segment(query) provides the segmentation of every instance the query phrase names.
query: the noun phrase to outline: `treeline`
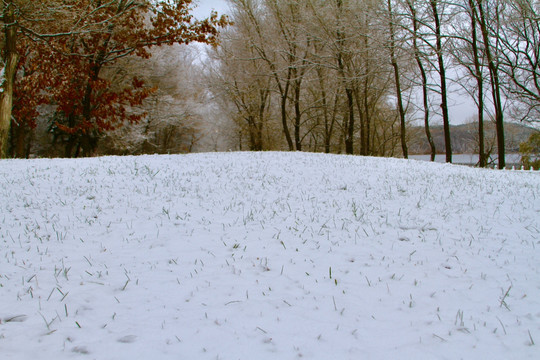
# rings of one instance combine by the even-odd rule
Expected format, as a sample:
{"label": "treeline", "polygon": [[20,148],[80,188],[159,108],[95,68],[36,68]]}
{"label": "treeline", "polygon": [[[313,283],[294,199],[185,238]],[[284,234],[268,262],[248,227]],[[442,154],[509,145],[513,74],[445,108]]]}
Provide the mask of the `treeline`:
{"label": "treeline", "polygon": [[[3,29],[0,40],[1,56],[0,129],[0,157],[55,156],[73,157],[94,155],[100,151],[107,153],[129,153],[187,151],[197,139],[196,132],[192,123],[194,108],[203,101],[205,89],[187,87],[193,80],[190,55],[186,50],[178,51],[179,44],[198,42],[213,45],[217,44],[218,29],[227,25],[229,21],[213,12],[207,20],[194,20],[191,14],[192,0],[2,0],[0,4]],[[134,125],[123,128],[126,123]]]}
{"label": "treeline", "polygon": [[[192,0],[1,0],[1,12],[0,157],[58,156],[69,157],[115,154],[175,153],[197,150],[283,150],[407,157],[410,151],[418,151],[418,127],[421,123],[431,156],[445,151],[447,161],[452,161],[451,104],[467,95],[477,106],[474,137],[480,166],[486,166],[489,155],[498,154],[500,167],[504,167],[506,123],[510,121],[540,122],[540,3],[536,0],[229,0],[231,10],[229,18],[212,13],[208,19],[197,21],[192,16]],[[202,62],[186,45],[194,42],[212,45]],[[443,145],[434,125],[443,127]]]}
{"label": "treeline", "polygon": [[[452,162],[452,150],[449,105],[454,97],[468,95],[477,106],[477,124],[479,164],[484,167],[490,149],[485,149],[484,122],[495,122],[499,165],[504,168],[505,138],[504,122],[512,120],[540,121],[540,4],[533,0],[355,0],[229,0],[233,25],[222,32],[219,46],[211,54],[210,88],[221,108],[236,124],[235,148],[255,150],[280,149],[318,151],[381,156],[408,155],[409,131],[410,124],[419,120],[423,123],[432,156],[441,150],[437,148],[430,130],[432,119],[442,119],[446,160]],[[457,84],[460,88],[459,93],[451,92]]]}

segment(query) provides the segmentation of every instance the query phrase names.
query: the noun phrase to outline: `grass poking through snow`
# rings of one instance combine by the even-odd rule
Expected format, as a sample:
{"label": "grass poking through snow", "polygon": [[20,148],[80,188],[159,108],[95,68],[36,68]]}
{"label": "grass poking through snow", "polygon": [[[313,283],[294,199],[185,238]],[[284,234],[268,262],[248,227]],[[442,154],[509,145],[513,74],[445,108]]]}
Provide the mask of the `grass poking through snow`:
{"label": "grass poking through snow", "polygon": [[537,173],[496,171],[402,160],[298,153],[233,153],[171,156],[113,157],[73,160],[0,161],[0,305],[0,349],[4,358],[25,359],[111,358],[128,359],[286,359],[300,357],[312,359],[401,358],[534,358],[539,354],[534,339],[540,332],[540,177]]}

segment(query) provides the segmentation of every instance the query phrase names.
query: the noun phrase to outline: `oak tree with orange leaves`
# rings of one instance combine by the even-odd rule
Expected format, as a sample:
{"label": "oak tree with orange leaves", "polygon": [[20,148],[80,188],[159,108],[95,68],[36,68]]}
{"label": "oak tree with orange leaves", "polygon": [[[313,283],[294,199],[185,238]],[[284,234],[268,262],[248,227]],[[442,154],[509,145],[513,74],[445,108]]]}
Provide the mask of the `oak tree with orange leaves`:
{"label": "oak tree with orange leaves", "polygon": [[[69,1],[59,0],[0,0],[0,24],[2,28],[0,35],[0,159],[8,155],[8,141],[12,123],[17,127],[11,135],[16,139],[20,139],[24,129],[33,126],[33,119],[25,123],[24,119],[34,115],[39,96],[29,93],[27,88],[33,85],[26,80],[21,83],[15,84],[21,77],[33,73],[32,64],[27,64],[26,60],[32,57],[33,48],[37,40],[44,41],[57,37],[68,36],[89,30],[72,21],[75,16],[75,9]],[[20,115],[24,117],[20,119],[15,115]],[[19,108],[19,113],[15,112]]]}
{"label": "oak tree with orange leaves", "polygon": [[[100,137],[104,132],[117,128],[125,122],[138,122],[145,114],[134,110],[155,90],[145,86],[144,82],[136,77],[130,79],[129,84],[119,87],[103,76],[103,70],[113,66],[120,59],[131,55],[148,59],[151,55],[151,47],[196,42],[217,45],[218,28],[228,25],[227,17],[219,17],[214,11],[207,20],[195,20],[191,14],[193,0],[164,0],[160,1],[138,0],[65,0],[61,2],[65,14],[69,14],[69,19],[60,19],[55,23],[43,22],[41,28],[24,26],[23,22],[11,21],[11,30],[17,30],[20,40],[15,48],[18,72],[13,86],[14,102],[13,111],[14,126],[32,127],[37,106],[46,102],[55,106],[55,112],[50,128],[56,142],[63,144],[65,157],[87,156],[92,154]],[[12,9],[16,8],[17,0],[10,1]],[[12,140],[16,140],[16,131],[11,130]],[[0,106],[0,113],[6,110]]]}

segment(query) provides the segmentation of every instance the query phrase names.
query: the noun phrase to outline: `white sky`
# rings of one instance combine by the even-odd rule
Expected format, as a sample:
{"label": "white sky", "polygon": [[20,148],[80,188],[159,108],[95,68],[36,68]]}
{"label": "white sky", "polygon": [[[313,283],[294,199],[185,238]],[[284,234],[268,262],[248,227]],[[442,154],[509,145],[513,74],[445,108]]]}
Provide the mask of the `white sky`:
{"label": "white sky", "polygon": [[228,5],[226,0],[194,0],[193,4],[197,6],[193,12],[196,17],[200,18],[204,18],[208,16],[212,10],[216,10],[219,14],[223,14],[227,13]]}

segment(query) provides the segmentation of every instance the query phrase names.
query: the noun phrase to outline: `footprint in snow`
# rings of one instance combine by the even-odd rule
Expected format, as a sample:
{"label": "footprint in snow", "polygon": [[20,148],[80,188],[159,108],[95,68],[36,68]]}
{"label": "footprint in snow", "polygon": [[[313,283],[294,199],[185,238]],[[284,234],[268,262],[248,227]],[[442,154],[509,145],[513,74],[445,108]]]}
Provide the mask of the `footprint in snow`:
{"label": "footprint in snow", "polygon": [[86,347],[82,346],[77,346],[72,349],[72,352],[76,353],[85,354],[89,354],[89,352]]}
{"label": "footprint in snow", "polygon": [[133,335],[128,335],[123,337],[122,337],[117,340],[118,342],[123,343],[132,343],[136,341],[137,336]]}

